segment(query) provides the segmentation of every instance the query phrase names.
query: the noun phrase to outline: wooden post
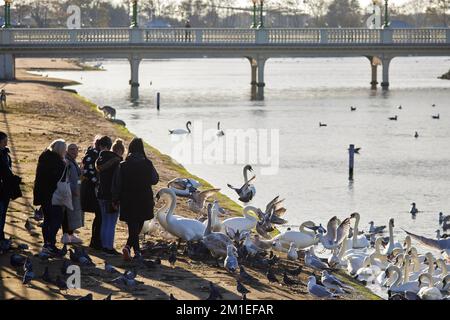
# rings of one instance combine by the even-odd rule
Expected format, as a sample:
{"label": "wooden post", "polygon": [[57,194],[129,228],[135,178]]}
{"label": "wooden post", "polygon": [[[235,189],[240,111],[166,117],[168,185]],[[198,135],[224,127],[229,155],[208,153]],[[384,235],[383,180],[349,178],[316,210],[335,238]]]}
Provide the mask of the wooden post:
{"label": "wooden post", "polygon": [[349,180],[352,181],[353,181],[354,158],[355,148],[354,144],[350,144],[348,151],[349,151]]}
{"label": "wooden post", "polygon": [[157,109],[159,112],[160,108],[160,92],[157,92]]}

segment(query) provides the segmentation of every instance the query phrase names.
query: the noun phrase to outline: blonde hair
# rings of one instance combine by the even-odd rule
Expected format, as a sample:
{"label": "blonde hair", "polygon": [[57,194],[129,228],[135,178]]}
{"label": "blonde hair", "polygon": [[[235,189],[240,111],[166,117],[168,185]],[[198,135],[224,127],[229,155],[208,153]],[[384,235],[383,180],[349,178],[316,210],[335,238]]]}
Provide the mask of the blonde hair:
{"label": "blonde hair", "polygon": [[57,139],[52,142],[47,149],[60,155],[62,155],[66,152],[67,148],[67,144],[66,144],[65,140],[61,139]]}
{"label": "blonde hair", "polygon": [[119,153],[123,154],[125,153],[125,149],[124,142],[122,139],[116,139],[113,144],[112,147],[112,151],[117,154]]}

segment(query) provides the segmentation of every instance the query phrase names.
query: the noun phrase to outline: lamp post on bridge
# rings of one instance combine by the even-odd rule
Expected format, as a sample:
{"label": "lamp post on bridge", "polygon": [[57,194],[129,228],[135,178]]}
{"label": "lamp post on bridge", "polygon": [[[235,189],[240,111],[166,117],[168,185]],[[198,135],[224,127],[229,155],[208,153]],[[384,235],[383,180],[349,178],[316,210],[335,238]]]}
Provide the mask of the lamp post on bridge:
{"label": "lamp post on bridge", "polygon": [[11,8],[12,0],[4,0],[4,26],[3,24],[2,28],[10,28],[11,26]]}
{"label": "lamp post on bridge", "polygon": [[264,23],[263,10],[264,0],[259,0],[260,4],[260,22],[257,28],[260,29],[264,28]]}
{"label": "lamp post on bridge", "polygon": [[138,13],[137,6],[138,0],[131,0],[132,2],[132,16],[130,28],[138,28]]}
{"label": "lamp post on bridge", "polygon": [[252,0],[253,6],[253,22],[251,26],[251,28],[257,28],[257,24],[256,19],[257,19],[256,15],[257,9],[258,0]]}
{"label": "lamp post on bridge", "polygon": [[383,28],[388,28],[390,24],[389,19],[389,13],[388,4],[388,0],[385,0],[385,6],[384,4],[385,9],[384,16],[384,23]]}

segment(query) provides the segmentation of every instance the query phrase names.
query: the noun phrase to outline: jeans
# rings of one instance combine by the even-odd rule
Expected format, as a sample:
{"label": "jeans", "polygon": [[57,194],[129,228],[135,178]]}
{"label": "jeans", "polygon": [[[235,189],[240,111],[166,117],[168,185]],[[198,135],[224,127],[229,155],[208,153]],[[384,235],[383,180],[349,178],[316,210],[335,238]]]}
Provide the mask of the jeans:
{"label": "jeans", "polygon": [[61,206],[57,206],[49,204],[43,204],[42,208],[44,219],[42,230],[44,241],[44,246],[49,246],[52,248],[56,248],[56,236],[58,232],[61,227],[64,215],[63,209]]}
{"label": "jeans", "polygon": [[6,219],[7,209],[8,211],[9,200],[0,200],[0,240],[5,240],[4,230]]}
{"label": "jeans", "polygon": [[111,201],[105,200],[99,200],[100,209],[102,214],[101,235],[101,240],[103,248],[108,249],[114,249],[114,241],[116,224],[119,216],[119,212],[110,212],[111,205]]}
{"label": "jeans", "polygon": [[144,224],[144,222],[138,222],[134,221],[132,222],[128,222],[128,234],[127,246],[134,249],[135,254],[136,254],[140,253],[139,236]]}

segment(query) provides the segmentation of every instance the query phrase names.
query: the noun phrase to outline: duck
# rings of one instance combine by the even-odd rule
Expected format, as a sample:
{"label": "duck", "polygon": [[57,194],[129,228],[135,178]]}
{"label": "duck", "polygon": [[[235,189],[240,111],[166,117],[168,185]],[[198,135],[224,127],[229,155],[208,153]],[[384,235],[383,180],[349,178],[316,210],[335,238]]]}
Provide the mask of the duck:
{"label": "duck", "polygon": [[176,195],[170,188],[164,188],[159,191],[157,195],[158,200],[162,194],[168,195],[169,199],[170,206],[165,215],[165,227],[161,222],[160,224],[168,231],[172,234],[185,241],[189,242],[203,239],[204,233],[206,228],[204,224],[197,220],[193,219],[187,218],[173,214],[176,206]]}
{"label": "duck", "polygon": [[220,136],[224,136],[225,135],[224,131],[220,129],[220,122],[218,122],[217,125],[217,130],[216,135],[220,137]]}
{"label": "duck", "polygon": [[351,111],[356,111],[357,108],[352,106],[350,108]]}
{"label": "duck", "polygon": [[190,126],[192,126],[191,120],[186,123],[186,130],[184,129],[175,129],[169,130],[169,134],[180,135],[186,134],[190,134],[191,132]]}
{"label": "duck", "polygon": [[190,210],[196,213],[202,213],[205,207],[207,199],[212,196],[213,196],[222,189],[216,188],[206,190],[202,191],[196,191],[192,193],[189,197],[189,200],[187,201],[188,207]]}
{"label": "duck", "polygon": [[327,226],[327,232],[324,237],[320,232],[318,236],[323,246],[327,249],[333,250],[341,245],[341,243],[347,240],[350,229],[350,218],[346,218],[337,228],[337,216],[331,218]]}
{"label": "duck", "polygon": [[410,211],[410,213],[414,215],[418,213],[419,211],[416,206],[416,203],[414,202],[410,204],[412,205],[412,207]]}
{"label": "duck", "polygon": [[394,219],[392,218],[390,218],[388,226],[389,226],[389,242],[387,247],[386,250],[384,250],[383,254],[388,255],[392,254],[392,251],[396,248],[403,250],[403,246],[398,242],[395,242],[393,233],[394,223]]}
{"label": "duck", "polygon": [[248,173],[246,172],[252,172],[253,170],[252,166],[250,165],[246,165],[243,169],[244,183],[242,187],[240,188],[233,187],[231,184],[227,184],[228,187],[232,189],[238,194],[239,198],[239,200],[245,203],[247,203],[251,201],[255,195],[256,194],[256,190],[254,186],[254,185],[250,183],[255,180],[257,176],[253,176],[249,181],[248,177]]}
{"label": "duck", "polygon": [[432,115],[432,119],[440,119],[440,114],[439,113],[436,115]]}
{"label": "duck", "polygon": [[349,248],[358,249],[366,248],[370,247],[370,243],[369,241],[364,234],[360,235],[358,233],[358,229],[360,218],[360,214],[356,212],[355,212],[351,214],[350,218],[354,218],[355,222],[353,228],[353,237],[350,239],[345,240],[349,242],[348,246]]}
{"label": "duck", "polygon": [[427,282],[428,286],[422,287],[419,290],[417,294],[421,300],[442,300],[443,296],[441,292],[438,288],[433,285],[433,281],[431,276],[428,274],[422,274],[420,278],[421,283],[423,279],[427,279]]}
{"label": "duck", "polygon": [[417,131],[415,131],[414,137],[417,138],[419,137],[419,135]]}
{"label": "duck", "polygon": [[299,260],[298,259],[298,256],[297,249],[294,242],[291,242],[290,245],[289,250],[287,254],[287,256],[288,260],[295,261]]}
{"label": "duck", "polygon": [[192,178],[175,178],[168,182],[168,183],[167,187],[172,189],[175,192],[176,196],[184,197],[188,197],[199,189],[201,186],[200,182]]}
{"label": "duck", "polygon": [[227,247],[233,244],[231,240],[226,234],[219,232],[212,232],[212,204],[208,204],[207,212],[208,212],[208,220],[207,226],[205,230],[203,238],[201,241],[208,249],[214,258],[225,258],[227,255]]}
{"label": "duck", "polygon": [[320,122],[319,123],[319,127],[327,127],[327,124]]}
{"label": "duck", "polygon": [[252,206],[246,206],[243,210],[243,217],[234,217],[226,219],[222,221],[222,225],[224,229],[230,229],[236,232],[249,231],[255,228],[258,221],[258,218],[254,215],[250,214],[250,212],[256,213],[258,209]]}
{"label": "duck", "polygon": [[395,116],[387,118],[390,120],[393,121],[397,121],[398,118],[396,114]]}

